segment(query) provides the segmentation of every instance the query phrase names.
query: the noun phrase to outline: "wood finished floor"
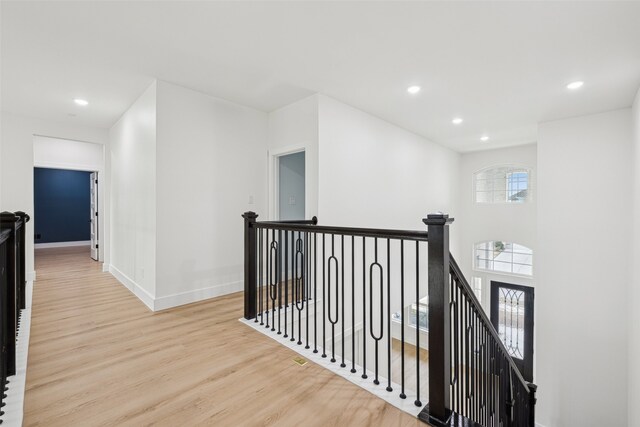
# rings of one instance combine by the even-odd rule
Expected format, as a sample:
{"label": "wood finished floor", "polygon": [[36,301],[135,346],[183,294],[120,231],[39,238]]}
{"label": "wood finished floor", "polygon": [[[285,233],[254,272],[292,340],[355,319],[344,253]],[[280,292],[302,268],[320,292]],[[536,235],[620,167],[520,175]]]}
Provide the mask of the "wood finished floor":
{"label": "wood finished floor", "polygon": [[424,426],[418,420],[315,364],[297,365],[292,360],[297,354],[237,321],[242,316],[242,297],[240,293],[156,313],[152,312],[109,274],[101,272],[101,264],[90,260],[87,247],[36,250],[37,281],[34,285],[31,336],[28,361],[24,426],[143,426],[154,425],[177,426],[215,425],[226,426]]}

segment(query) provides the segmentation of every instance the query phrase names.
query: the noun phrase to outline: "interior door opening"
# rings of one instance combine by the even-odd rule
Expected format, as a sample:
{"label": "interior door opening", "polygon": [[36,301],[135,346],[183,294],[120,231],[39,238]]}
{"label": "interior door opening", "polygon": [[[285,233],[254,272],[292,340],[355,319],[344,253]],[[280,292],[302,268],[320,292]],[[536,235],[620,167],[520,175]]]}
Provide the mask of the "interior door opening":
{"label": "interior door opening", "polygon": [[305,220],[305,151],[282,155],[277,158],[277,219],[282,220]]}
{"label": "interior door opening", "polygon": [[98,172],[39,167],[34,167],[34,241],[36,249],[71,247],[88,247],[91,258],[98,261],[99,257],[98,190]]}

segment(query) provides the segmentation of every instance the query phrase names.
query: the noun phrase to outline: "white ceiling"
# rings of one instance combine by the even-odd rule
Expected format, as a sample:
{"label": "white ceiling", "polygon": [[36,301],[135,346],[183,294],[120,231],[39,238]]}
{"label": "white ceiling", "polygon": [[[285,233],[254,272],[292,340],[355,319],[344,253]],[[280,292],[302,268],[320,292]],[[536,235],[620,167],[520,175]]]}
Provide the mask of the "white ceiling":
{"label": "white ceiling", "polygon": [[[318,91],[460,151],[535,142],[538,122],[630,106],[640,83],[640,3],[636,2],[320,2],[47,2],[1,2],[2,110],[89,126],[110,127],[155,77],[269,112]],[[571,93],[564,86],[573,80],[585,80],[583,89]],[[407,95],[406,88],[414,83],[423,87],[418,96]],[[73,105],[72,98],[85,97],[91,104],[85,108]],[[457,115],[464,118],[464,124],[455,127],[450,120]],[[491,136],[489,143],[478,142],[483,132]]]}

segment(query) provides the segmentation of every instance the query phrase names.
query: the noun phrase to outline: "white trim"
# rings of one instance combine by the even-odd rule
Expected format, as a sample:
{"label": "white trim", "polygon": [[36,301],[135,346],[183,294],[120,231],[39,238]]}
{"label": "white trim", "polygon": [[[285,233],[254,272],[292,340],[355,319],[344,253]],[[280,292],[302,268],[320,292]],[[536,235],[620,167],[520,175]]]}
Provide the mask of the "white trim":
{"label": "white trim", "polygon": [[103,263],[102,270],[104,272],[109,272],[109,265],[107,263]]}
{"label": "white trim", "polygon": [[62,247],[90,246],[92,241],[87,240],[88,241],[78,241],[60,242],[40,243],[36,243],[34,246],[35,249],[57,248]]}
{"label": "white trim", "polygon": [[154,311],[154,299],[152,295],[147,291],[119,270],[113,265],[109,265],[109,272],[123,285],[128,289],[146,305],[150,310]]}
{"label": "white trim", "polygon": [[29,282],[35,282],[36,280],[36,272],[34,269],[33,271],[27,272],[26,275],[26,281]]}
{"label": "white trim", "polygon": [[[69,170],[90,172],[94,172],[102,170],[102,166],[96,165],[90,165],[67,163],[60,163],[44,161],[34,161],[34,168],[41,168],[54,169]],[[102,145],[101,143],[96,145]]]}
{"label": "white trim", "polygon": [[7,397],[4,401],[6,405],[4,408],[5,413],[2,417],[3,425],[10,426],[21,426],[23,421],[24,409],[24,401],[29,344],[30,336],[32,295],[33,283],[29,281],[26,286],[26,294],[25,309],[21,310],[20,315],[20,328],[16,340],[16,374],[12,376],[9,388],[6,393]]}
{"label": "white trim", "polygon": [[243,290],[244,285],[242,281],[237,281],[218,285],[169,295],[155,298],[154,311],[159,311],[208,299],[241,291]]}

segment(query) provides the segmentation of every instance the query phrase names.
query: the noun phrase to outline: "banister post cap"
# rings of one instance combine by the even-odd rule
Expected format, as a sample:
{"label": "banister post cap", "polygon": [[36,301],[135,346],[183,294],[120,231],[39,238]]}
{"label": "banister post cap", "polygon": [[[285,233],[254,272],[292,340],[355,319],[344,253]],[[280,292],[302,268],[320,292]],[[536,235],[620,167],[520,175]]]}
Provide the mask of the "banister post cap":
{"label": "banister post cap", "polygon": [[428,214],[427,217],[423,219],[423,223],[427,225],[447,225],[453,222],[455,218],[449,218],[450,215],[439,212],[432,214]]}
{"label": "banister post cap", "polygon": [[313,216],[312,219],[313,225],[317,225],[318,221],[317,217],[315,216]]}
{"label": "banister post cap", "polygon": [[255,220],[259,215],[252,211],[248,211],[243,214],[242,215],[243,218],[245,218],[245,220]]}

